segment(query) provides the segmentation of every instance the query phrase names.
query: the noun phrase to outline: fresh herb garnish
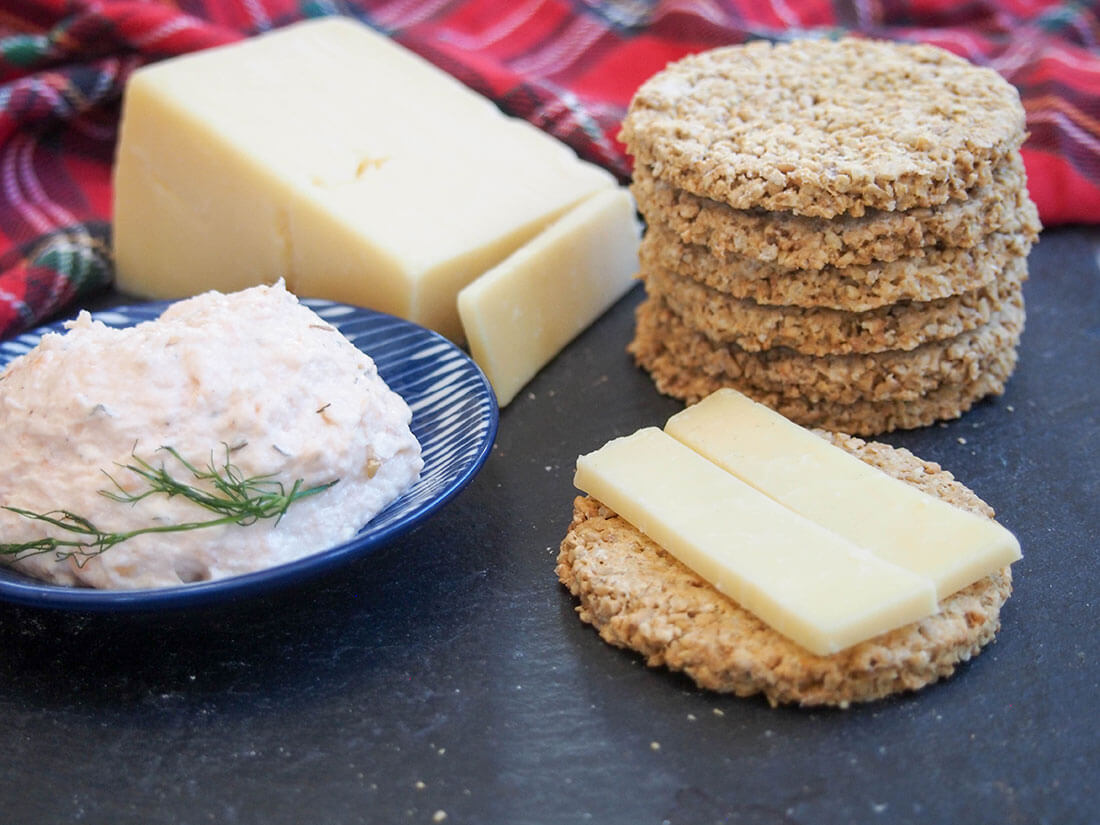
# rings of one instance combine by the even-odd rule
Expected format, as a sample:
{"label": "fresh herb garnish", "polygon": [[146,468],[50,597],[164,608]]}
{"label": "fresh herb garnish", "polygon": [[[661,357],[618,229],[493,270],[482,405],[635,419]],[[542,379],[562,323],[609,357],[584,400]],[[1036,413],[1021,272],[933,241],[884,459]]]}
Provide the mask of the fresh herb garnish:
{"label": "fresh herb garnish", "polygon": [[69,534],[72,538],[45,537],[24,543],[0,543],[0,554],[21,557],[56,551],[59,559],[76,557],[79,563],[131,538],[144,534],[180,532],[227,524],[250,525],[260,520],[275,519],[276,525],[293,503],[331,488],[338,480],[311,487],[303,487],[303,479],[297,479],[289,490],[271,474],[247,477],[230,460],[230,447],[225,445],[225,460],[221,466],[216,465],[212,454],[206,469],[199,469],[187,461],[172,447],[161,447],[190,473],[194,481],[205,486],[187,483],[172,476],[162,463],[157,467],[132,453],[133,463],[118,466],[137,475],[146,482],[147,488],[135,493],[129,492],[112,476],[104,471],[116,489],[98,490],[99,494],[119,503],[135,503],[153,495],[180,496],[221,517],[203,521],[151,526],[124,532],[111,532],[100,529],[88,519],[66,510],[55,510],[43,513],[10,506],[1,508],[32,520],[51,525]]}

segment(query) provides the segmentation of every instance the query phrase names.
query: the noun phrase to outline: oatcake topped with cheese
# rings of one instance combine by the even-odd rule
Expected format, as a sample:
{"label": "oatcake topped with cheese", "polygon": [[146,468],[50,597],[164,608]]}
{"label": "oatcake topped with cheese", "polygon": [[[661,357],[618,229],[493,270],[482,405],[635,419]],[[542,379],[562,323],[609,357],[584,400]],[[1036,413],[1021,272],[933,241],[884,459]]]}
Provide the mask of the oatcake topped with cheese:
{"label": "oatcake topped with cheese", "polygon": [[[827,656],[812,654],[727,597],[610,509],[591,497],[578,497],[574,503],[573,519],[560,548],[556,571],[563,585],[579,600],[578,617],[593,625],[607,643],[640,652],[648,665],[682,671],[703,688],[745,696],[761,694],[772,704],[833,705],[841,707],[919,688],[946,677],[991,642],[1000,626],[1000,610],[1012,592],[1011,570],[1007,566],[940,600],[939,612]],[[936,464],[920,460],[909,451],[824,432],[822,436],[875,467],[957,507],[991,518],[993,509]]]}

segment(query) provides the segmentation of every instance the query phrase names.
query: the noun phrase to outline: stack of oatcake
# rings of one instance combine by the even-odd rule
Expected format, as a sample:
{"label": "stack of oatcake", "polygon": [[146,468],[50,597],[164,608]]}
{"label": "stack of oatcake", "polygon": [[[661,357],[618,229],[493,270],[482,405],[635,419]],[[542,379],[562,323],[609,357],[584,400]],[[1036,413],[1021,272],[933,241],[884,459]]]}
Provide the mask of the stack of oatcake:
{"label": "stack of oatcake", "polygon": [[957,417],[983,396],[1000,393],[1013,369],[1025,315],[1020,284],[1027,278],[1027,255],[1040,229],[1018,149],[1025,136],[1023,111],[1016,90],[995,73],[932,47],[845,40],[755,43],[710,51],[672,64],[641,87],[632,101],[621,136],[635,160],[633,191],[648,227],[639,258],[648,298],[638,308],[636,333],[629,349],[663,392],[692,403],[724,385],[736,388],[802,424],[866,435]]}

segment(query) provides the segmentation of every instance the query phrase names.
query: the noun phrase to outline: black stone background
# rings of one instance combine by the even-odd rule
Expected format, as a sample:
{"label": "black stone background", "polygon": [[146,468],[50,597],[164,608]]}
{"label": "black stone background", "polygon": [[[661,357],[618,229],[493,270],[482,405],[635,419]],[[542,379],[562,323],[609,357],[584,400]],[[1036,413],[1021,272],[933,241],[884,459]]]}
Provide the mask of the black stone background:
{"label": "black stone background", "polygon": [[[1100,230],[1064,229],[1043,233],[1025,290],[1029,314],[1019,367],[1004,397],[981,404],[958,422],[883,438],[942,464],[989,501],[1025,547],[998,640],[949,680],[922,691],[843,711],[785,708],[698,691],[684,676],[646,668],[636,655],[611,648],[574,617],[573,602],[553,575],[556,549],[569,520],[575,456],[644,425],[660,424],[681,405],[660,395],[625,354],[638,287],[542,372],[503,414],[495,449],[476,481],[438,515],[401,541],[317,580],[237,604],[147,615],[82,615],[0,606],[0,821],[7,823],[688,823],[1083,823],[1100,821],[1100,651],[1097,623],[1099,560]],[[97,306],[122,302],[125,296],[107,295]]]}

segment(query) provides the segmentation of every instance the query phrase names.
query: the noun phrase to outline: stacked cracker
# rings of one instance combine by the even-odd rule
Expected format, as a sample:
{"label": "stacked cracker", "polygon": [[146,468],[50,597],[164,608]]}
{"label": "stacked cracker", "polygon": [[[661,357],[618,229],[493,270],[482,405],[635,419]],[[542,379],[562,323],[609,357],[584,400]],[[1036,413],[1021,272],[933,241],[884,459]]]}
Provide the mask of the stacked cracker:
{"label": "stacked cracker", "polygon": [[1001,393],[1014,366],[1025,315],[1020,284],[1027,278],[1027,254],[1041,229],[1018,150],[1026,134],[1018,92],[996,74],[933,47],[848,40],[757,43],[707,52],[672,64],[638,89],[620,134],[635,159],[633,192],[648,225],[639,258],[648,296],[638,310],[636,334],[629,349],[663,392],[693,403],[721,386],[733,386],[801,424],[863,435],[919,426],[960,415],[982,397]]}

